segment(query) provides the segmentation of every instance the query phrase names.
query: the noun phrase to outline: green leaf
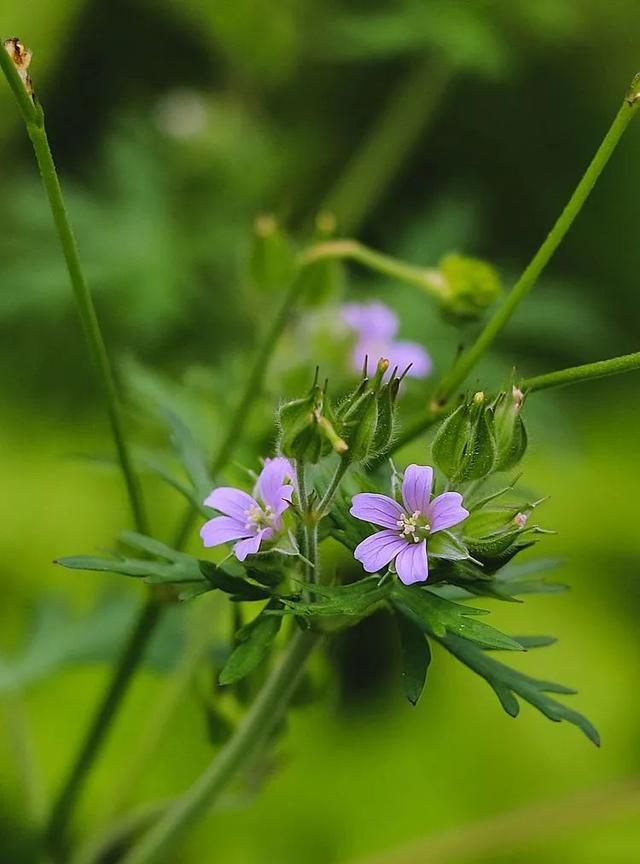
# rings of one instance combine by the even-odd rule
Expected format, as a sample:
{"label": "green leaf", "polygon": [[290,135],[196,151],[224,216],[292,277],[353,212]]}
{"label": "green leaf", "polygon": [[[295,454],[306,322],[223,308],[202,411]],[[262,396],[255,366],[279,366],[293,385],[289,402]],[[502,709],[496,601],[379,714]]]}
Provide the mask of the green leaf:
{"label": "green leaf", "polygon": [[200,561],[200,571],[212,589],[217,589],[231,595],[232,599],[246,601],[254,601],[268,599],[272,593],[266,588],[260,585],[256,585],[239,576],[232,575],[210,562]]}
{"label": "green leaf", "polygon": [[142,578],[150,584],[174,584],[194,582],[201,582],[203,579],[197,559],[186,555],[178,560],[169,563],[165,561],[138,559],[128,557],[110,558],[95,556],[69,556],[58,559],[55,563],[70,569],[112,573],[137,578]]}
{"label": "green leaf", "polygon": [[454,603],[437,596],[429,589],[398,584],[394,587],[391,600],[395,608],[421,628],[427,634],[438,637],[451,633],[489,648],[499,648],[507,650],[525,650],[519,643],[489,625],[473,620],[474,616],[487,614],[485,610],[481,610]]}
{"label": "green leaf", "polygon": [[155,557],[165,559],[171,562],[181,562],[190,557],[184,553],[177,550],[151,537],[135,532],[126,530],[121,532],[120,539],[122,543],[133,549]]}
{"label": "green leaf", "polygon": [[535,679],[515,670],[496,660],[467,640],[449,634],[438,639],[447,650],[469,668],[488,682],[498,697],[505,711],[514,718],[520,712],[517,696],[526,701],[554,722],[566,721],[575,725],[596,745],[600,746],[600,738],[598,732],[586,717],[547,695],[549,693],[573,695],[575,691],[562,685],[547,681]]}
{"label": "green leaf", "polygon": [[421,627],[416,626],[414,622],[403,615],[396,614],[395,618],[400,640],[403,684],[406,697],[414,706],[418,702],[425,685],[427,673],[431,660],[431,653],[428,641]]}
{"label": "green leaf", "polygon": [[372,613],[383,602],[388,598],[391,591],[391,583],[387,582],[381,585],[379,577],[375,576],[347,585],[325,586],[305,583],[305,591],[318,599],[309,600],[294,598],[282,598],[282,602],[294,614],[312,618],[322,616],[345,616],[360,617]]}
{"label": "green leaf", "polygon": [[464,560],[470,557],[469,551],[463,542],[448,531],[439,531],[430,538],[428,542],[428,551],[429,557],[438,558],[442,558],[450,560]]}
{"label": "green leaf", "polygon": [[255,669],[268,655],[270,646],[278,633],[283,619],[277,615],[269,615],[265,609],[256,618],[240,630],[237,635],[238,643],[220,673],[219,680],[220,685],[229,685],[242,679]]}
{"label": "green leaf", "polygon": [[187,475],[193,486],[195,493],[199,499],[205,498],[209,493],[214,485],[208,469],[206,456],[202,448],[195,440],[189,429],[176,413],[162,406],[159,411],[171,430],[171,442],[178,457]]}

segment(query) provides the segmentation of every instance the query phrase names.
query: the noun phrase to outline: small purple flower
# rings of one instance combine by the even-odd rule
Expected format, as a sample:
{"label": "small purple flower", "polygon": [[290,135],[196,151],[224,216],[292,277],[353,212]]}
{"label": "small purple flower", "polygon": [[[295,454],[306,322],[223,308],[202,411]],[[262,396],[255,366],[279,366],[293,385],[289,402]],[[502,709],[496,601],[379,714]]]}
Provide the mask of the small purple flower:
{"label": "small purple flower", "polygon": [[355,548],[354,556],[370,574],[379,571],[395,559],[396,570],[401,581],[406,585],[426,581],[428,577],[427,545],[429,536],[458,524],[468,517],[469,513],[462,505],[462,496],[456,492],[445,492],[430,502],[433,480],[433,468],[411,464],[405,471],[402,487],[403,506],[390,497],[381,494],[363,493],[354,496],[350,513],[358,519],[372,523],[385,529],[368,537]]}
{"label": "small purple flower", "polygon": [[281,456],[273,459],[267,459],[256,483],[253,496],[242,490],[231,487],[218,487],[204,501],[205,506],[213,508],[223,514],[210,520],[203,525],[200,534],[205,547],[213,547],[232,541],[238,541],[232,550],[239,561],[244,561],[248,555],[257,553],[262,543],[272,540],[282,529],[282,515],[290,505],[294,487],[293,483],[294,471],[289,461]]}
{"label": "small purple flower", "polygon": [[395,336],[399,328],[399,322],[395,313],[387,306],[379,302],[364,304],[349,303],[342,306],[342,318],[350,329],[355,333],[357,340],[352,353],[352,364],[354,371],[361,372],[366,357],[375,364],[378,358],[384,357],[390,361],[390,369],[397,367],[401,372],[411,365],[408,375],[417,378],[424,378],[430,374],[432,367],[432,360],[422,346],[417,343],[408,341],[395,341]]}

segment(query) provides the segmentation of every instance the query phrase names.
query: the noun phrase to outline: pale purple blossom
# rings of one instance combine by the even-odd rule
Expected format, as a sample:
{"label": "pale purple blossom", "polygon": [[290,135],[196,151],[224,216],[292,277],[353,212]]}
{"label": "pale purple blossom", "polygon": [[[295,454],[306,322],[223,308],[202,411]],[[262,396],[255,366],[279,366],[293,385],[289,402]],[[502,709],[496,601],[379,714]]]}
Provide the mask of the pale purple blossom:
{"label": "pale purple blossom", "polygon": [[355,548],[354,555],[367,572],[373,573],[382,569],[395,559],[395,567],[400,580],[406,585],[426,581],[428,577],[428,560],[427,551],[429,536],[457,525],[469,516],[469,512],[462,506],[462,496],[456,492],[445,492],[430,501],[433,482],[433,468],[411,464],[405,471],[402,486],[403,506],[391,497],[374,493],[363,493],[355,495],[352,500],[351,514],[361,520],[371,523],[384,529],[368,537]]}
{"label": "pale purple blossom", "polygon": [[290,505],[294,487],[293,483],[294,471],[289,461],[281,456],[273,459],[267,459],[256,482],[253,495],[233,487],[218,487],[204,500],[204,505],[218,511],[223,515],[215,517],[204,524],[200,532],[205,547],[213,547],[238,540],[232,549],[238,561],[244,561],[247,556],[258,552],[262,543],[273,540],[283,529],[282,516]]}
{"label": "pale purple blossom", "polygon": [[351,303],[343,305],[341,310],[343,320],[356,336],[356,343],[353,349],[351,358],[354,371],[360,372],[367,357],[374,364],[381,357],[389,360],[391,370],[396,367],[402,372],[410,366],[408,375],[417,378],[424,378],[430,374],[432,367],[431,358],[422,346],[414,342],[395,339],[399,326],[398,316],[388,307],[379,301],[365,304]]}

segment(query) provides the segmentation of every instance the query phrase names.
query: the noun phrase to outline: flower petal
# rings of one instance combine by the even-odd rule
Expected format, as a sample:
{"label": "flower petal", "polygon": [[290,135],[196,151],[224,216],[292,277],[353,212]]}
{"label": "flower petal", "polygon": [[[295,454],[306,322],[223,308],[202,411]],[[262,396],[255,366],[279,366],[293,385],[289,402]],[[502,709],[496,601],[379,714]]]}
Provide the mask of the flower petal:
{"label": "flower petal", "polygon": [[290,506],[294,489],[293,485],[282,485],[274,494],[273,499],[273,503],[270,504],[275,516],[278,517]]}
{"label": "flower petal", "polygon": [[469,515],[469,511],[462,506],[463,499],[461,494],[456,492],[445,492],[433,500],[430,504],[426,515],[430,525],[432,533],[449,528],[465,520]]}
{"label": "flower petal", "polygon": [[399,536],[396,531],[384,530],[368,537],[357,546],[354,552],[355,559],[359,561],[367,572],[373,573],[382,569],[408,545],[407,541]]}
{"label": "flower petal", "polygon": [[419,582],[425,582],[428,578],[428,564],[426,546],[426,540],[419,543],[407,545],[405,549],[398,554],[396,561],[396,569],[401,582],[406,585],[410,585]]}
{"label": "flower petal", "polygon": [[433,481],[433,468],[426,466],[420,466],[413,464],[407,467],[404,473],[404,477],[402,487],[402,494],[405,505],[410,514],[417,511],[422,514],[426,514],[429,503]]}
{"label": "flower petal", "polygon": [[206,522],[201,529],[200,534],[203,542],[206,547],[213,547],[234,540],[250,537],[255,533],[255,529],[247,528],[246,524],[230,517],[226,516],[220,516]]}
{"label": "flower petal", "polygon": [[362,339],[387,341],[392,339],[398,329],[399,323],[396,314],[384,304],[379,302],[362,304],[352,303],[343,305],[341,311],[342,317],[346,324]]}
{"label": "flower petal", "polygon": [[238,543],[234,547],[234,553],[237,559],[242,562],[245,560],[248,555],[255,554],[259,551],[260,546],[263,539],[267,539],[264,534],[271,529],[262,529],[253,536]]}
{"label": "flower petal", "polygon": [[409,365],[411,367],[407,373],[408,377],[421,378],[425,378],[431,373],[433,364],[430,356],[420,344],[408,341],[391,342],[385,355],[389,360],[391,370],[396,366],[401,374]]}
{"label": "flower petal", "polygon": [[385,495],[373,493],[360,493],[353,497],[350,512],[355,518],[386,528],[398,529],[397,523],[404,514],[403,508],[393,499]]}
{"label": "flower petal", "polygon": [[205,500],[203,505],[213,508],[230,517],[244,523],[247,518],[247,511],[257,507],[258,505],[254,498],[247,493],[239,489],[232,487],[217,487]]}
{"label": "flower petal", "polygon": [[272,459],[267,459],[256,483],[256,495],[260,497],[266,505],[275,510],[282,500],[281,489],[295,479],[295,472],[291,463],[285,457],[277,457]]}

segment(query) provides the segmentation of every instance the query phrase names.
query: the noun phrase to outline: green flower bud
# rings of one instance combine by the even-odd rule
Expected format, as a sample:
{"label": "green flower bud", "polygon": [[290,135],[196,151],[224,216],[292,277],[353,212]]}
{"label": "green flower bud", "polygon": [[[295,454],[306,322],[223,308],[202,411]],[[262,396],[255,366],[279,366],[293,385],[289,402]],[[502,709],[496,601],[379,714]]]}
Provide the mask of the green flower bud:
{"label": "green flower bud", "polygon": [[348,446],[335,429],[337,422],[326,394],[326,390],[319,387],[316,380],[305,397],[285,403],[279,409],[277,420],[281,432],[279,443],[280,452],[287,457],[313,464],[333,450],[342,455],[348,450]]}
{"label": "green flower bud", "polygon": [[293,276],[295,265],[295,256],[292,244],[273,216],[265,214],[257,218],[254,225],[254,232],[249,261],[249,270],[251,279],[257,288],[266,293],[278,292],[285,286]]}
{"label": "green flower bud", "polygon": [[358,386],[353,392],[341,405],[337,413],[340,433],[349,445],[349,450],[345,457],[349,462],[366,461],[380,455],[389,445],[393,436],[395,421],[396,402],[401,379],[394,372],[388,382],[383,382],[389,368],[389,360],[379,359],[373,379],[366,378],[366,369]]}
{"label": "green flower bud", "polygon": [[447,417],[437,432],[432,445],[432,455],[436,464],[448,478],[459,483],[486,477],[495,469],[496,447],[493,431],[493,409],[487,405],[484,393],[478,392]]}
{"label": "green flower bud", "polygon": [[516,387],[512,387],[510,392],[500,393],[494,403],[494,432],[497,452],[495,469],[502,471],[510,470],[520,462],[526,451],[528,440],[526,429],[521,414],[524,398],[522,391]]}
{"label": "green flower bud", "polygon": [[450,254],[441,259],[438,272],[442,280],[442,309],[446,317],[456,320],[476,320],[481,316],[485,309],[496,301],[502,290],[498,274],[492,266],[480,260],[455,254]]}

